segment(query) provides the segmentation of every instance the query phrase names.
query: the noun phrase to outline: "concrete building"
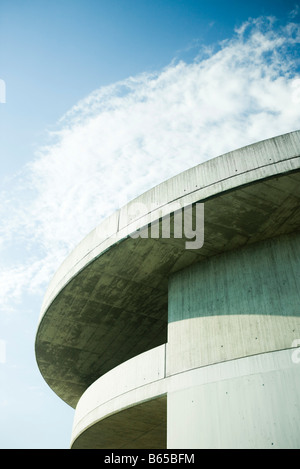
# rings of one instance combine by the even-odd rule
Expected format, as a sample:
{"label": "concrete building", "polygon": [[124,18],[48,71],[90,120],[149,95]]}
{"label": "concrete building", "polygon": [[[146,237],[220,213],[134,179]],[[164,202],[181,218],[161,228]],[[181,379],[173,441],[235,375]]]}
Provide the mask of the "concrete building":
{"label": "concrete building", "polygon": [[[296,348],[300,343],[300,130],[230,152],[192,168],[153,188],[116,212],[86,237],[59,268],[46,293],[36,336],[36,357],[42,375],[53,391],[72,407],[76,408],[71,439],[71,448],[171,448],[300,448],[300,349]],[[204,206],[204,241],[187,245],[193,233],[201,238]],[[187,231],[185,215],[193,224]]]}

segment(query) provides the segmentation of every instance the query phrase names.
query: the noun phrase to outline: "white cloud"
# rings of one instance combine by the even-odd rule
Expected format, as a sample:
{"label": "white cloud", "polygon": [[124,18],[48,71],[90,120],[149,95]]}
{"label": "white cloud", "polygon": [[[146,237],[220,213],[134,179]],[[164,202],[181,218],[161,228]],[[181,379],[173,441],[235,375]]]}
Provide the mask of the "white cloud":
{"label": "white cloud", "polygon": [[[299,79],[296,50],[300,41],[299,25],[292,23],[278,29],[274,18],[259,18],[246,23],[236,30],[233,37],[196,57],[194,63],[176,62],[155,74],[142,74],[97,90],[78,103],[60,120],[57,132],[51,134],[53,141],[40,151],[26,169],[20,190],[24,196],[12,201],[7,204],[6,223],[0,230],[0,247],[7,243],[21,243],[28,250],[26,259],[3,270],[0,276],[0,298],[19,297],[26,288],[34,291],[47,283],[51,274],[74,245],[104,218],[129,200],[162,181],[190,167],[220,154],[259,140],[300,128]],[[6,193],[1,195],[8,200],[12,195]],[[13,286],[18,279],[18,290]]]}

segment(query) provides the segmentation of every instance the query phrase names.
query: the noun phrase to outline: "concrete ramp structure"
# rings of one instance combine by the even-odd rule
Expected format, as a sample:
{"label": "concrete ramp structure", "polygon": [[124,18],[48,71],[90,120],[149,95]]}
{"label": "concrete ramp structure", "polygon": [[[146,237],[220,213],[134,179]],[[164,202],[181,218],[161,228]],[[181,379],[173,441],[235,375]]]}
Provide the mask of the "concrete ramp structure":
{"label": "concrete ramp structure", "polygon": [[300,296],[300,131],[295,131],[230,152],[192,168],[151,189],[116,212],[86,237],[62,264],[52,280],[46,293],[39,320],[35,346],[37,362],[42,376],[55,393],[76,410],[70,444],[71,448],[139,449],[258,448],[300,448]]}

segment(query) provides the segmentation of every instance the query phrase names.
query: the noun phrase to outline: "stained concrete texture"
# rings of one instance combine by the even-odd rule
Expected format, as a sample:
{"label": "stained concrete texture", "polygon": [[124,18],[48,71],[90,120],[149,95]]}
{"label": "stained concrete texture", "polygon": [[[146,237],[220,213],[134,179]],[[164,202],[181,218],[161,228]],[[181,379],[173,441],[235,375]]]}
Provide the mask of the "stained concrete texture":
{"label": "stained concrete texture", "polygon": [[169,310],[167,375],[174,374],[185,370],[258,354],[266,353],[290,348],[294,340],[300,337],[300,313],[299,309],[300,293],[300,232],[270,239],[208,258],[207,260],[176,273],[169,280]]}

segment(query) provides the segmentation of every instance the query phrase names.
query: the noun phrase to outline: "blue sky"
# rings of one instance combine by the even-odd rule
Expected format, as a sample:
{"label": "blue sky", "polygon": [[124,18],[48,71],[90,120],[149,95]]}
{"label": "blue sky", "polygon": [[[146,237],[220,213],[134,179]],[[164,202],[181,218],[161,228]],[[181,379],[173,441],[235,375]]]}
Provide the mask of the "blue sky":
{"label": "blue sky", "polygon": [[256,141],[300,128],[300,2],[284,0],[262,1],[140,0],[46,0],[0,0],[0,80],[5,83],[5,102],[0,102],[0,429],[0,448],[68,448],[74,412],[51,391],[40,376],[34,357],[34,341],[43,295],[53,274],[70,250],[92,229],[114,210],[142,192],[185,169],[222,153]]}

